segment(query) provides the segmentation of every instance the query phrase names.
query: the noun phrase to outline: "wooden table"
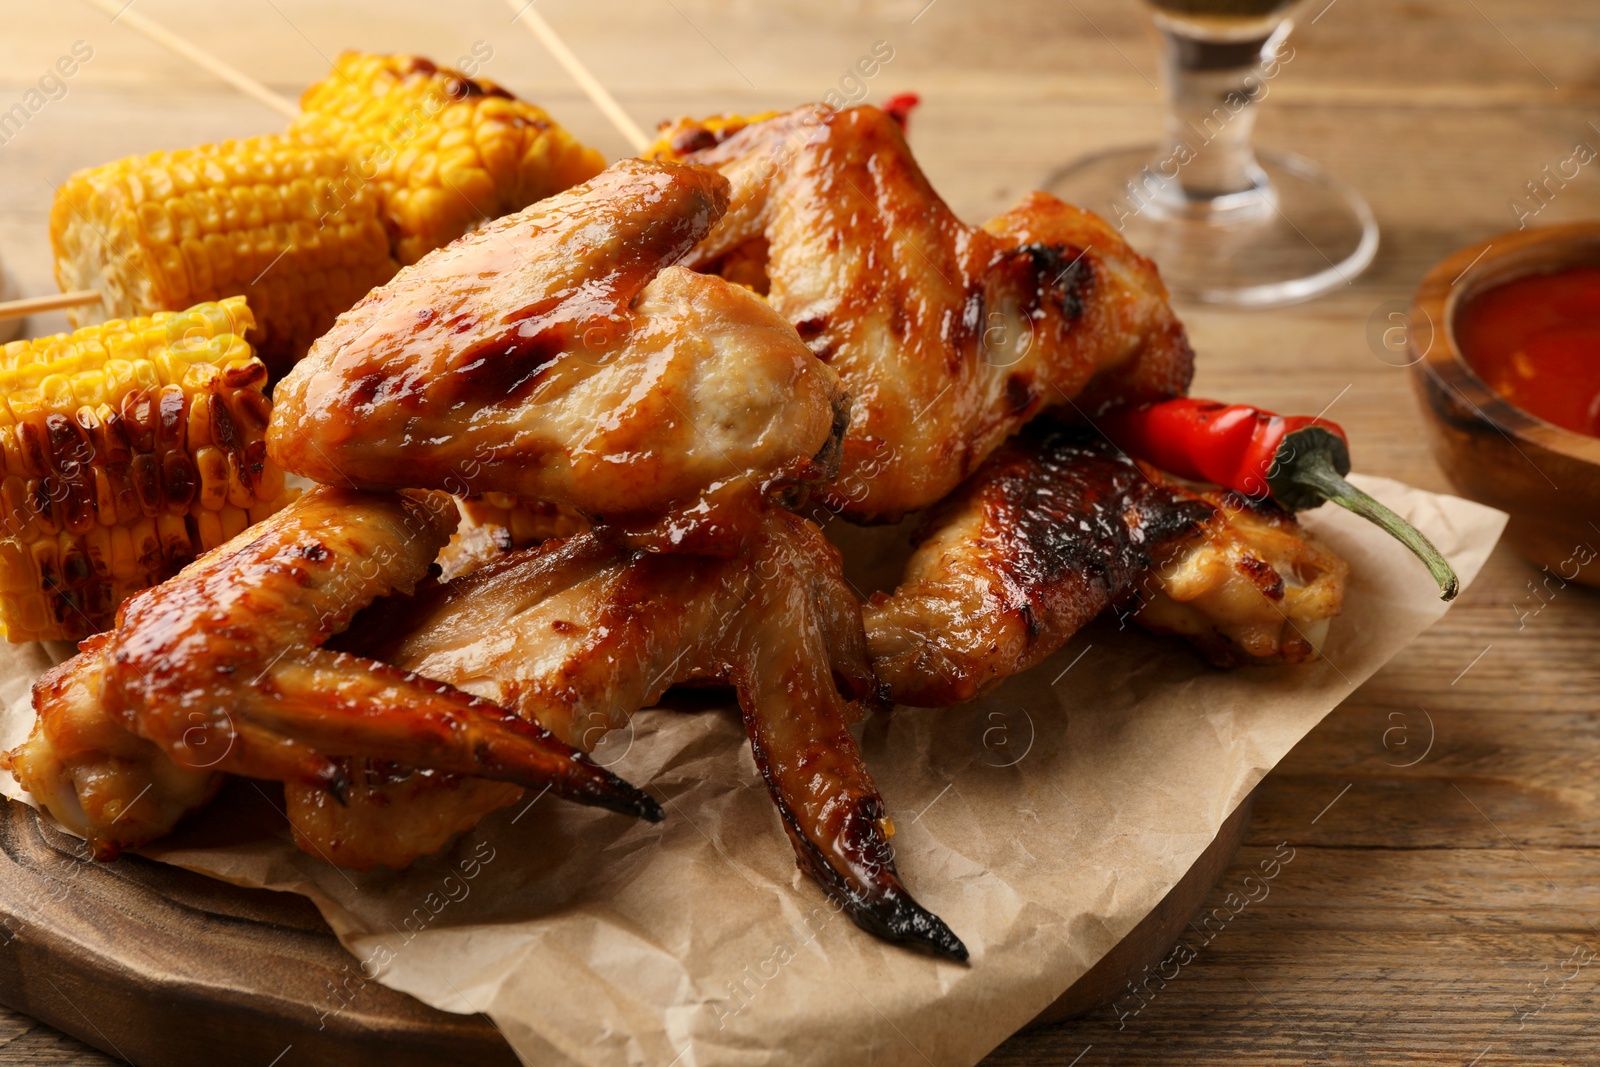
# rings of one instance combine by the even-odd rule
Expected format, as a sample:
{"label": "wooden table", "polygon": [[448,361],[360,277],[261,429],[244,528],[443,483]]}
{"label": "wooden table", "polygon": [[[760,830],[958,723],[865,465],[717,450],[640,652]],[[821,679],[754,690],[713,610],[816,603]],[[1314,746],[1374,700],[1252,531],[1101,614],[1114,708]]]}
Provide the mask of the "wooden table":
{"label": "wooden table", "polygon": [[[1575,1063],[1599,1059],[1600,826],[1594,817],[1600,756],[1600,595],[1562,588],[1542,607],[1528,587],[1535,572],[1502,550],[1446,619],[1351,697],[1270,776],[1260,794],[1246,848],[1206,905],[1218,908],[1259,860],[1286,841],[1295,855],[1265,899],[1239,913],[1148,1004],[1131,997],[1084,1020],[1013,1038],[986,1064]],[[1314,0],[1293,42],[1297,55],[1262,109],[1259,142],[1314,157],[1367,193],[1384,230],[1377,264],[1350,288],[1301,307],[1256,314],[1184,309],[1201,359],[1196,390],[1285,409],[1330,411],[1352,432],[1360,468],[1447,491],[1427,453],[1405,376],[1368,338],[1443,254],[1517,224],[1511,203],[1572,154],[1576,143],[1600,144],[1600,10],[1589,0]],[[994,213],[1060,163],[1092,150],[1153,138],[1161,123],[1152,46],[1127,1],[858,0],[834,5],[716,0],[549,0],[540,7],[636,118],[785,105],[822,96],[880,39],[896,52],[869,92],[921,91],[912,139],[936,186],[969,219]],[[44,228],[52,187],[73,169],[123,154],[273,130],[280,120],[81,4],[2,0],[0,110],[11,105],[79,38],[93,45],[95,57],[0,150],[0,253],[30,295],[53,290]],[[483,73],[538,101],[614,157],[626,148],[495,0],[365,2],[327,11],[319,0],[138,0],[140,9],[292,96],[342,47],[421,51],[447,62],[484,40],[495,50]],[[101,1064],[115,1061],[19,1015],[0,1013],[0,1064]],[[1555,192],[1539,223],[1600,215],[1600,161]],[[63,320],[44,317],[35,332],[59,329]]]}

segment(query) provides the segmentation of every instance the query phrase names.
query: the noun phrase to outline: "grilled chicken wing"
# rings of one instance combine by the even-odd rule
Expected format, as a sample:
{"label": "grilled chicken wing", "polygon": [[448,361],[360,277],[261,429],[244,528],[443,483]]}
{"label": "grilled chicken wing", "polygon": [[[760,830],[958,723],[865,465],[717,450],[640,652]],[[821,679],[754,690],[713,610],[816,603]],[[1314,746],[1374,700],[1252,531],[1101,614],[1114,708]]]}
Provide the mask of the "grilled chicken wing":
{"label": "grilled chicken wing", "polygon": [[37,719],[28,739],[0,759],[30,793],[64,826],[88,840],[97,859],[113,859],[119,852],[165,835],[188,813],[206,805],[221,787],[226,777],[212,769],[179,766],[159,746],[129,731],[120,719],[109,712],[101,697],[103,669],[100,653],[110,634],[99,634],[81,643],[82,652],[44,674],[34,685],[32,697]]}
{"label": "grilled chicken wing", "polygon": [[966,485],[932,511],[923,525],[918,545],[894,594],[875,593],[863,612],[874,668],[896,702],[916,706],[939,706],[963,702],[1047,657],[1096,616],[1135,589],[1164,545],[1195,537],[1214,509],[1206,503],[1153,483],[1135,462],[1065,434],[1043,435],[1034,430],[1000,448]]}
{"label": "grilled chicken wing", "polygon": [[1136,620],[1154,630],[1186,634],[1214,658],[1304,660],[1339,607],[1345,564],[1305,535],[1288,515],[1257,515],[1219,494],[1208,498],[1107,447],[1058,430],[1036,425],[998,451],[970,481],[929,515],[902,582],[892,594],[876,593],[863,612],[873,666],[897,703],[936,707],[965,701],[1046,658],[1107,607],[1126,604]]}
{"label": "grilled chicken wing", "polygon": [[1220,667],[1267,662],[1301,663],[1316,659],[1333,617],[1340,613],[1349,564],[1305,533],[1291,516],[1276,509],[1254,509],[1235,494],[1214,491],[1203,494],[1217,509],[1203,525],[1202,535],[1159,562],[1133,618],[1144,628],[1156,632],[1182,635]]}
{"label": "grilled chicken wing", "polygon": [[[683,158],[718,168],[732,182],[732,206],[685,263],[763,285],[772,306],[840,377],[854,399],[839,478],[828,491],[829,507],[857,521],[890,519],[934,503],[960,484],[1003,441],[1043,409],[1076,406],[1091,414],[1108,403],[1163,398],[1183,392],[1192,372],[1192,352],[1155,269],[1099,218],[1038,192],[978,230],[954,217],[920,172],[895,121],[877,109],[810,106],[743,127],[720,142],[717,130],[669,129],[665,142],[693,148]],[[764,259],[765,278],[753,276]]]}
{"label": "grilled chicken wing", "polygon": [[[967,951],[945,924],[914,901],[897,878],[884,807],[847,728],[860,710],[848,697],[871,698],[878,687],[867,664],[858,603],[844,582],[838,554],[813,524],[787,511],[771,511],[747,554],[729,560],[626,552],[585,534],[502,556],[465,578],[419,593],[416,599],[360,625],[342,638],[348,646],[481,695],[539,721],[573,746],[586,749],[677,682],[715,679],[736,687],[753,752],[803,869],[846,907],[857,923],[875,933],[963,960]],[[291,804],[311,794],[290,788]],[[394,819],[405,822],[407,808],[394,806]]]}
{"label": "grilled chicken wing", "polygon": [[[539,788],[630,814],[661,818],[657,804],[535,725],[489,702],[388,665],[318,647],[376,597],[410,589],[425,575],[456,522],[449,502],[321,487],[196,561],[176,577],[125,602],[115,630],[87,642],[79,655],[35,685],[35,736],[10,758],[19,779],[67,823],[81,825],[99,850],[138,843],[138,834],[116,825],[124,814],[88,795],[104,785],[82,769],[94,750],[133,761],[134,780],[155,776],[156,751],[176,765],[157,801],[162,811],[140,815],[137,825],[159,833],[183,814],[175,809],[214,788],[205,775],[218,772],[281,780],[342,794],[350,785],[342,757],[362,756]],[[133,737],[57,749],[54,740],[76,719],[108,734],[114,724]]]}
{"label": "grilled chicken wing", "polygon": [[268,452],[284,468],[327,484],[377,489],[434,488],[460,495],[498,492],[574,508],[599,524],[601,534],[649,548],[735,552],[762,502],[833,474],[848,404],[835,374],[809,352],[782,318],[743,288],[671,265],[705,235],[727,205],[727,182],[709,169],[625,159],[589,182],[482,227],[403,270],[344,315],[276,389]]}
{"label": "grilled chicken wing", "polygon": [[350,783],[338,798],[325,790],[292,783],[285,785],[286,812],[299,849],[342,867],[364,870],[380,865],[400,869],[421,857],[438,852],[456,835],[474,828],[487,814],[517,802],[526,792],[514,783],[465,776],[391,762],[353,758],[340,761]]}

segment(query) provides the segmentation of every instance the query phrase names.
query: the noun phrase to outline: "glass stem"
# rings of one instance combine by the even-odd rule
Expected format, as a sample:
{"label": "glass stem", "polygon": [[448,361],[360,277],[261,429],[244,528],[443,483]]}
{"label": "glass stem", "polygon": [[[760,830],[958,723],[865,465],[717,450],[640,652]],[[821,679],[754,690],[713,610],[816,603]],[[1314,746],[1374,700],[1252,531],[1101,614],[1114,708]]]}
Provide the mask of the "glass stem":
{"label": "glass stem", "polygon": [[1184,27],[1163,21],[1157,25],[1163,41],[1163,69],[1169,101],[1166,135],[1157,167],[1167,179],[1165,206],[1191,214],[1270,212],[1272,204],[1269,179],[1256,161],[1252,141],[1256,104],[1268,94],[1270,82],[1284,61],[1278,52],[1292,25],[1287,18],[1268,36],[1245,40],[1214,40],[1187,33]]}

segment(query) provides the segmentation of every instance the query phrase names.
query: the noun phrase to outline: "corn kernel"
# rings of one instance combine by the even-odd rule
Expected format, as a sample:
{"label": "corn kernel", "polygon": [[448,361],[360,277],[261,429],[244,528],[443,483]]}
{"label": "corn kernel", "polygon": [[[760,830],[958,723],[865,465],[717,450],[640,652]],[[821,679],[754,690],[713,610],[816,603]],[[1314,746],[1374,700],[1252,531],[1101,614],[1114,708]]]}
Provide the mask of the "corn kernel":
{"label": "corn kernel", "polygon": [[378,212],[394,233],[393,251],[400,263],[409,263],[467,231],[482,219],[507,214],[592,177],[605,166],[602,156],[581,144],[539,108],[514,98],[493,83],[409,57],[351,53],[340,56],[331,75],[307,90],[291,132],[342,149],[370,184]]}
{"label": "corn kernel", "polygon": [[199,504],[204,510],[217,511],[224,507],[228,497],[228,464],[225,454],[218,448],[209,445],[198,450],[195,455],[196,465],[200,478]]}
{"label": "corn kernel", "polygon": [[20,542],[10,538],[0,540],[0,589],[7,593],[21,593],[37,588],[36,572],[33,568],[32,558]]}
{"label": "corn kernel", "polygon": [[0,623],[11,640],[81,638],[110,625],[120,600],[170,576],[202,550],[243,529],[253,514],[268,515],[282,493],[282,472],[266,461],[264,435],[271,407],[263,392],[267,373],[235,331],[253,327],[251,312],[240,297],[226,302],[84,328],[71,335],[0,347]]}
{"label": "corn kernel", "polygon": [[219,515],[222,527],[222,536],[224,543],[243,532],[249,526],[249,519],[248,512],[243,508],[230,505],[223,508]]}
{"label": "corn kernel", "polygon": [[219,511],[199,511],[194,517],[198,540],[202,550],[209,550],[223,544],[226,539],[223,535]]}
{"label": "corn kernel", "polygon": [[125,524],[111,527],[110,533],[111,539],[110,564],[113,577],[125,581],[134,578],[138,571],[138,560],[130,530]]}

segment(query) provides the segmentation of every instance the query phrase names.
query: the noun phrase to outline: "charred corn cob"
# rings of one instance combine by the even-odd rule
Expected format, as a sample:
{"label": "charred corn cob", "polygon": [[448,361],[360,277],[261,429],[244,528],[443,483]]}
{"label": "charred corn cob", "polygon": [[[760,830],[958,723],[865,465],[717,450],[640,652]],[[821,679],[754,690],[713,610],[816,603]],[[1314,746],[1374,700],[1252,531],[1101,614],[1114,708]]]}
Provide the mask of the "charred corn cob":
{"label": "charred corn cob", "polygon": [[243,337],[254,321],[243,298],[236,297],[183,311],[105,323],[68,334],[0,346],[0,622],[9,641],[79,639],[111,626],[116,608],[126,596],[170,577],[202,551],[216,546],[274,510],[284,500],[284,474],[266,459],[264,437],[271,406],[263,391],[267,371]]}
{"label": "charred corn cob", "polygon": [[291,132],[346,151],[360,179],[376,188],[394,252],[401,264],[410,264],[486,219],[510,213],[596,175],[604,166],[603,156],[578,142],[540,108],[517,99],[494,83],[440,67],[422,57],[348,52],[340,56],[330,77],[311,86],[302,96],[303,114],[291,125]]}
{"label": "charred corn cob", "polygon": [[376,193],[354,179],[343,152],[290,137],[270,136],[120,160],[76,173],[58,190],[49,221],[58,282],[64,289],[99,289],[105,304],[76,310],[73,325],[84,326],[113,317],[143,316],[237,295],[248,296],[257,323],[250,340],[274,377],[284,372],[341,313],[399,269],[390,254]]}
{"label": "charred corn cob", "polygon": [[659,125],[656,140],[641,153],[641,158],[681,163],[688,154],[720,144],[748,126],[778,116],[778,111],[767,111],[747,116],[724,114],[701,119],[685,118],[663,122]]}

